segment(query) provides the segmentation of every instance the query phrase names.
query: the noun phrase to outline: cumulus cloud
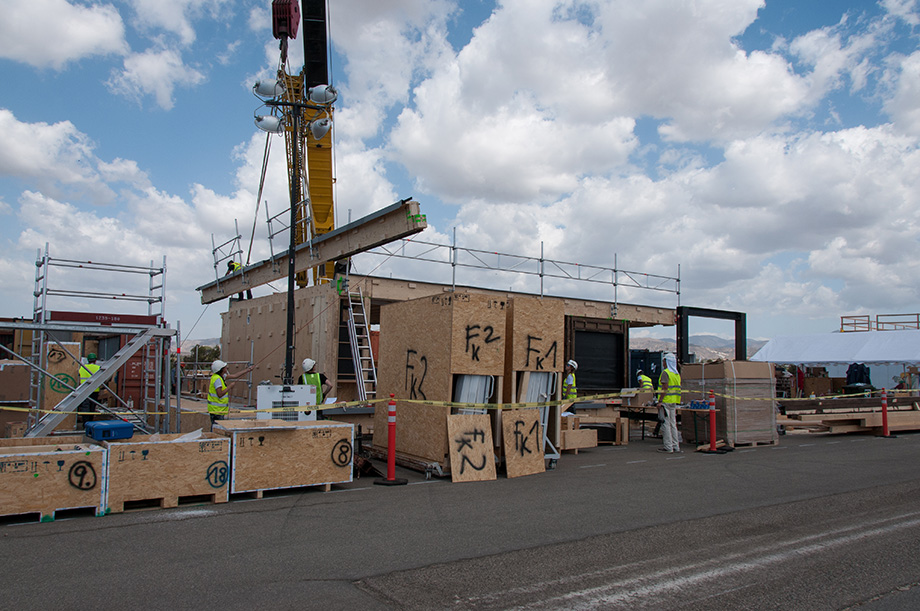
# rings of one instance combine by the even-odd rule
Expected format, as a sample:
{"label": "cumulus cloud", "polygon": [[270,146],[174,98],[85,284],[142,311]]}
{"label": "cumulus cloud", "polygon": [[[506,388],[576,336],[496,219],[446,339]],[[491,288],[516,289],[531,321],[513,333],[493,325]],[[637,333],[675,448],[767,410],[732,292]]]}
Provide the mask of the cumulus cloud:
{"label": "cumulus cloud", "polygon": [[96,55],[123,54],[127,52],[128,46],[125,40],[125,28],[118,11],[110,4],[72,4],[64,0],[1,0],[0,7],[0,57],[28,64],[38,68],[50,68],[61,70],[66,64]]}
{"label": "cumulus cloud", "polygon": [[200,83],[205,80],[204,74],[185,64],[179,52],[172,49],[152,49],[143,53],[132,54],[125,58],[123,70],[114,70],[106,84],[112,92],[140,101],[145,95],[153,95],[158,105],[165,110],[171,110],[174,104],[174,93],[177,86],[189,87]]}
{"label": "cumulus cloud", "polygon": [[[195,41],[196,35],[192,22],[206,15],[210,19],[221,19],[222,15],[230,11],[231,0],[133,0],[132,5],[136,15],[137,26],[142,30],[149,32],[164,30],[176,36],[183,45],[188,45]],[[268,9],[262,12],[269,13]]]}

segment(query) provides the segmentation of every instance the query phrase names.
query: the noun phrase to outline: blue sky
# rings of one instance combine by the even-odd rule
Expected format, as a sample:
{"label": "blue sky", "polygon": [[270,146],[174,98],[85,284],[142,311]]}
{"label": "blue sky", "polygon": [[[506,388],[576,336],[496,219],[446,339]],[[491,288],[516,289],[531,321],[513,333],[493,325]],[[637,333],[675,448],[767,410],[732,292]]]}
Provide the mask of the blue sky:
{"label": "blue sky", "polygon": [[[336,205],[340,225],[412,194],[431,224],[420,240],[447,244],[456,230],[461,247],[538,257],[542,243],[547,258],[624,269],[669,276],[681,273],[681,305],[745,311],[751,338],[834,331],[841,315],[920,312],[917,215],[920,172],[920,8],[915,0],[816,2],[741,0],[556,1],[336,0],[330,4],[331,76],[340,93],[335,115]],[[237,219],[248,251],[265,137],[251,122],[258,103],[249,88],[276,69],[279,49],[271,36],[270,0],[0,0],[0,78],[0,215],[2,316],[30,316],[36,251],[48,242],[53,258],[144,264],[168,257],[168,318],[193,339],[219,336],[221,303],[204,309],[194,288],[212,279],[211,239],[231,239]],[[450,270],[402,260],[356,259],[357,271],[450,282]],[[283,141],[274,140],[264,198],[276,213],[286,205]],[[465,271],[458,282],[536,290],[521,278]],[[675,307],[676,296],[620,287],[622,302]],[[556,285],[549,291],[612,300],[612,287]],[[251,257],[258,261],[270,252],[260,212]],[[84,309],[98,304],[60,302],[53,309]],[[291,44],[292,65],[303,61],[298,40]],[[77,285],[83,280],[64,274],[51,282]],[[691,329],[724,333],[718,324]]]}

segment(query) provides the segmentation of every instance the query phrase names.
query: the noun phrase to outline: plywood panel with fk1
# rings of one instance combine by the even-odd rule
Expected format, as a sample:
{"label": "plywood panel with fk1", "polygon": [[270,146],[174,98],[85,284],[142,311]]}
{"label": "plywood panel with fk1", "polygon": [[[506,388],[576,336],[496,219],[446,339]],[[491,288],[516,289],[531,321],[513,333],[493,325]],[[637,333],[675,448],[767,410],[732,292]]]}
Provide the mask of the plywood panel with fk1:
{"label": "plywood panel with fk1", "polygon": [[225,420],[214,423],[214,432],[232,437],[231,493],[352,482],[354,429],[351,424],[320,421],[245,420]]}
{"label": "plywood panel with fk1", "polygon": [[448,417],[449,450],[451,466],[451,476],[453,482],[496,480],[495,456],[489,414],[477,414],[475,415],[452,415]]}
{"label": "plywood panel with fk1", "polygon": [[508,321],[509,343],[511,347],[510,370],[538,372],[546,371],[557,372],[563,369],[562,352],[564,344],[565,322],[565,303],[560,299],[541,299],[533,297],[514,297],[510,306]]}
{"label": "plywood panel with fk1", "polygon": [[502,410],[502,417],[505,463],[508,478],[545,472],[543,434],[538,409],[522,409],[520,410]]}

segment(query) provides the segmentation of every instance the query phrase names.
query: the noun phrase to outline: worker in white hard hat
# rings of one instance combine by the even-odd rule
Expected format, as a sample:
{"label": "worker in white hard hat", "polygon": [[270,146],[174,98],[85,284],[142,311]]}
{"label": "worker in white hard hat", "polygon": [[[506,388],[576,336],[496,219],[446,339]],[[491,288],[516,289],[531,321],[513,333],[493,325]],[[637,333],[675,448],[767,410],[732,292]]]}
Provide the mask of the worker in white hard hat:
{"label": "worker in white hard hat", "polygon": [[322,404],[324,396],[332,389],[332,385],[324,374],[315,372],[315,367],[316,363],[313,359],[305,358],[302,363],[303,374],[299,377],[299,383],[303,385],[312,385],[316,390],[316,405]]}
{"label": "worker in white hard hat", "polygon": [[[577,398],[577,391],[575,375],[578,365],[576,361],[570,359],[567,362],[564,369],[564,374],[565,376],[562,391],[562,400],[574,402]],[[568,411],[574,411],[572,406],[568,406]]]}
{"label": "worker in white hard hat", "polygon": [[679,445],[679,435],[676,424],[676,418],[677,410],[681,401],[681,377],[678,371],[676,357],[670,353],[665,355],[665,368],[660,375],[658,389],[659,405],[664,411],[664,419],[662,423],[663,445],[658,451],[668,453],[677,453],[681,452]]}
{"label": "worker in white hard hat", "polygon": [[210,380],[207,398],[208,410],[212,426],[215,421],[222,419],[229,413],[229,389],[235,381],[249,373],[254,368],[250,366],[234,375],[228,375],[228,363],[218,359],[211,363],[212,376]]}

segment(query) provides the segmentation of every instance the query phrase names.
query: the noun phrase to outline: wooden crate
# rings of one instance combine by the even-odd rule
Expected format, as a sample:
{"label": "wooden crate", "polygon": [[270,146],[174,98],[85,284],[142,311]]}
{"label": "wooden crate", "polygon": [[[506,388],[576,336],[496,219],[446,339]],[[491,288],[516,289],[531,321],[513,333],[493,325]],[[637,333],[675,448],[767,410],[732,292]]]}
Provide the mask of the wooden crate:
{"label": "wooden crate", "polygon": [[209,497],[212,502],[219,503],[228,501],[230,464],[230,441],[226,436],[203,432],[199,438],[178,434],[136,435],[131,439],[101,442],[109,450],[108,473],[108,491],[107,512],[118,513],[124,511],[125,503],[156,500],[161,508],[177,507],[182,497]]}
{"label": "wooden crate", "polygon": [[597,447],[597,430],[591,429],[580,429],[578,430],[565,430],[561,431],[561,445],[560,450],[573,450]]}
{"label": "wooden crate", "polygon": [[0,515],[15,515],[39,512],[41,521],[52,521],[58,510],[92,508],[96,515],[103,515],[105,506],[107,462],[108,453],[102,446],[86,443],[72,444],[59,443],[52,445],[24,445],[0,447]]}
{"label": "wooden crate", "polygon": [[295,421],[272,420],[224,420],[214,423],[214,432],[229,437],[232,441],[230,493],[255,492],[274,489],[352,482],[353,478],[353,460],[354,428],[351,424],[326,421]]}

